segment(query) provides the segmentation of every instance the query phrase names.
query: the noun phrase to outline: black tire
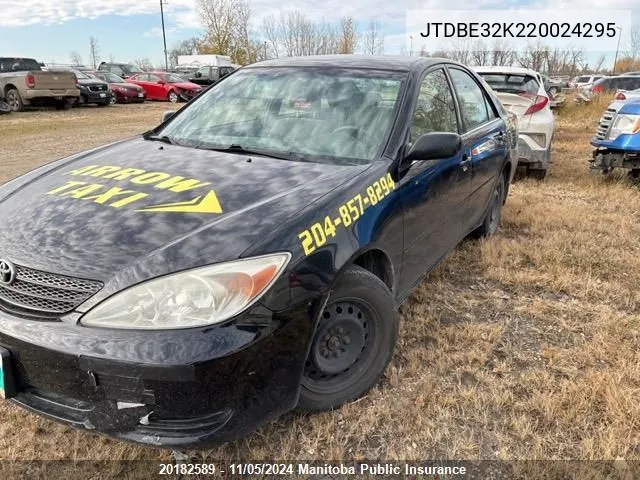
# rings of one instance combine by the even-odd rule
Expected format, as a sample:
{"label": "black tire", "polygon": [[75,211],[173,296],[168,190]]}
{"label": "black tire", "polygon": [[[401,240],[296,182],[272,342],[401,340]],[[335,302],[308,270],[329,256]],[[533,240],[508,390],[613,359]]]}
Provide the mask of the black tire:
{"label": "black tire", "polygon": [[5,101],[1,99],[0,100],[0,114],[8,114],[12,112],[10,105]]}
{"label": "black tire", "polygon": [[489,237],[495,234],[499,228],[501,217],[502,207],[504,202],[505,186],[505,175],[501,174],[494,188],[485,217],[484,218],[481,225],[472,233],[472,236],[476,238],[484,238]]}
{"label": "black tire", "polygon": [[548,169],[528,169],[527,172],[527,176],[530,178],[541,181],[544,180],[547,174]]}
{"label": "black tire", "polygon": [[354,265],[347,268],[336,282],[330,297],[321,316],[311,344],[302,380],[298,409],[311,412],[330,410],[366,394],[377,382],[391,360],[398,335],[398,318],[392,293],[380,279],[367,270]]}
{"label": "black tire", "polygon": [[6,95],[6,101],[10,106],[12,111],[19,112],[24,110],[24,105],[21,97],[17,89],[9,89]]}
{"label": "black tire", "polygon": [[99,107],[105,107],[111,104],[109,103],[111,102],[105,102],[101,103],[97,103],[96,105]]}

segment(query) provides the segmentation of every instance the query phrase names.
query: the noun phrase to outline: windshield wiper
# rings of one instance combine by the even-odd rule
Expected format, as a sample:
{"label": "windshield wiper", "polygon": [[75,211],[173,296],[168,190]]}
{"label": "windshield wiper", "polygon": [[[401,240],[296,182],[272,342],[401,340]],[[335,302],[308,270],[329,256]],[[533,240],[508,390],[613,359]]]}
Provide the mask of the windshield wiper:
{"label": "windshield wiper", "polygon": [[194,148],[199,148],[214,151],[245,154],[248,155],[257,155],[272,158],[286,160],[307,161],[305,157],[296,154],[292,152],[287,153],[268,150],[249,148],[245,148],[241,145],[237,144],[232,144],[227,147],[203,147],[197,146]]}
{"label": "windshield wiper", "polygon": [[170,137],[166,135],[159,136],[155,135],[150,135],[143,138],[146,140],[156,141],[160,141],[171,145],[178,145],[178,143],[176,142]]}

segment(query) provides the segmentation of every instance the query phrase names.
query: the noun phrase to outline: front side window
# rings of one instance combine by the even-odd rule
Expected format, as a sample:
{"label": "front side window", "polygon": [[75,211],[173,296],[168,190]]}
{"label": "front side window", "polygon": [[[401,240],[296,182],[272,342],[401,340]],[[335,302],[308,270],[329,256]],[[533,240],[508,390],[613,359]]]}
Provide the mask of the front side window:
{"label": "front side window", "polygon": [[443,70],[439,69],[426,75],[421,85],[416,106],[412,120],[411,131],[411,140],[414,141],[421,135],[432,132],[450,132],[457,133],[458,131],[454,99],[445,74]]}
{"label": "front side window", "polygon": [[466,131],[471,130],[489,121],[489,115],[485,99],[485,95],[482,89],[469,74],[459,69],[451,68],[449,70],[460,108],[462,120]]}
{"label": "front side window", "polygon": [[180,144],[197,148],[220,149],[238,145],[246,149],[287,153],[291,159],[340,164],[362,164],[372,162],[386,142],[395,116],[396,106],[407,73],[348,68],[280,67],[243,69],[200,96],[156,134],[168,137]]}

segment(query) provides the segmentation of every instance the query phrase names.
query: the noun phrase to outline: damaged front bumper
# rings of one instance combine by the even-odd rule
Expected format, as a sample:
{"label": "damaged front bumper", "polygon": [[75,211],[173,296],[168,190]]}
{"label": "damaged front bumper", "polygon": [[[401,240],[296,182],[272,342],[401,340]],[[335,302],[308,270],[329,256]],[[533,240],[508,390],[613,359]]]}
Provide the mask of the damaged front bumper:
{"label": "damaged front bumper", "polygon": [[125,331],[82,327],[74,323],[55,321],[44,322],[14,317],[0,311],[0,347],[9,351],[10,363],[16,394],[11,401],[27,409],[77,428],[98,432],[121,439],[163,447],[192,447],[225,442],[247,434],[263,423],[296,406],[312,325],[311,307],[305,306],[276,315],[260,305],[224,325],[169,331]]}
{"label": "damaged front bumper", "polygon": [[592,152],[592,156],[589,160],[590,164],[590,170],[599,171],[605,174],[610,172],[615,168],[622,168],[634,170],[640,169],[640,152],[631,152],[616,150],[605,148],[597,148]]}

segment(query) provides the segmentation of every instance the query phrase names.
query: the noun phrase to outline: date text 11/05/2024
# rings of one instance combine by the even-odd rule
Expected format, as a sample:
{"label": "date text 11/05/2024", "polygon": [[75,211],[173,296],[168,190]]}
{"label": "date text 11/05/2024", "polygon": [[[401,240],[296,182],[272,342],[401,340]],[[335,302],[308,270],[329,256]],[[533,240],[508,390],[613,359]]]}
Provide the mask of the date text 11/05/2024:
{"label": "date text 11/05/2024", "polygon": [[341,463],[331,464],[327,463],[321,464],[299,463],[233,463],[218,467],[214,464],[160,464],[159,475],[207,475],[224,474],[233,476],[238,475],[334,475],[340,474],[345,475],[458,475],[465,475],[467,471],[466,466],[434,464],[428,465],[415,462],[411,464],[383,463],[370,464],[366,463],[354,464],[345,464]]}

